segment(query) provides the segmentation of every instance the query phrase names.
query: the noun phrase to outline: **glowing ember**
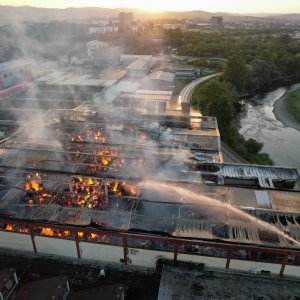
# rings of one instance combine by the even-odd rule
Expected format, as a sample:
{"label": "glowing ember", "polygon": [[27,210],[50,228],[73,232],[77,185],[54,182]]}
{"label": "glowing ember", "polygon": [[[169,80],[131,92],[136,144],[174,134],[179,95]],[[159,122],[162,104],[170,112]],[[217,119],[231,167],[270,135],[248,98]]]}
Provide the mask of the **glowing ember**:
{"label": "glowing ember", "polygon": [[42,235],[53,236],[54,236],[54,233],[52,229],[50,228],[42,228],[41,233]]}
{"label": "glowing ember", "polygon": [[[71,181],[70,191],[57,192],[53,191],[46,191],[43,185],[42,176],[38,174],[33,175],[29,175],[26,177],[27,181],[23,185],[30,187],[28,191],[26,188],[25,199],[25,203],[33,207],[40,205],[46,205],[50,203],[75,208],[75,207],[93,209],[103,209],[108,207],[111,199],[115,199],[115,197],[136,197],[139,193],[137,186],[135,184],[113,180],[104,180],[96,178],[79,176],[77,177],[72,177],[72,183]],[[113,205],[119,206],[121,202],[117,203],[113,202]],[[34,181],[36,185],[32,184]]]}
{"label": "glowing ember", "polygon": [[14,229],[13,225],[9,224],[7,224],[5,228],[5,230],[11,231],[15,230]]}
{"label": "glowing ember", "polygon": [[84,142],[84,138],[82,136],[78,135],[73,137],[72,136],[72,141],[75,142]]}
{"label": "glowing ember", "polygon": [[37,173],[34,175],[27,175],[27,180],[24,185],[25,185],[25,190],[27,191],[32,190],[37,192],[38,191],[43,190],[43,187],[40,175]]}

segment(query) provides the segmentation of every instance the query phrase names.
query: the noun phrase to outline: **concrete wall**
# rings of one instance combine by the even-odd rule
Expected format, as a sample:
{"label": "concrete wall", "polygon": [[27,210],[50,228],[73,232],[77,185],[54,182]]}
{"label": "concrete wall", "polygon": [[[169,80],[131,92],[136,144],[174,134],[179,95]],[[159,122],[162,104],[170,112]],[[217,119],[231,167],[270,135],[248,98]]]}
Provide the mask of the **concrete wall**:
{"label": "concrete wall", "polygon": [[300,277],[300,266],[294,266],[288,265],[285,267],[284,274],[284,275],[293,276],[295,276]]}
{"label": "concrete wall", "polygon": [[202,256],[191,255],[183,254],[178,254],[177,260],[180,261],[198,263],[203,263],[207,266],[209,267],[220,268],[224,269],[226,267],[226,263],[227,259],[225,258],[218,258]]}
{"label": "concrete wall", "polygon": [[250,272],[250,269],[255,269],[259,272],[262,270],[269,271],[273,274],[279,274],[281,267],[281,265],[279,264],[275,264],[259,262],[246,261],[231,259],[230,262],[230,269],[233,269]]}
{"label": "concrete wall", "polygon": [[133,249],[129,248],[128,251],[128,257],[131,261],[131,265],[149,268],[156,268],[156,263],[158,259],[163,259],[161,258],[173,260],[174,254],[172,253],[158,251],[143,249]]}
{"label": "concrete wall", "polygon": [[80,242],[79,245],[82,259],[87,259],[103,261],[109,263],[118,263],[122,264],[119,260],[124,258],[123,249],[122,247],[116,246],[88,243],[84,242]]}
{"label": "concrete wall", "polygon": [[77,254],[76,245],[75,241],[60,239],[50,238],[46,237],[36,236],[35,239],[36,246],[38,254],[39,253],[44,253],[56,255],[60,256],[64,256],[74,258],[78,258]]}
{"label": "concrete wall", "polygon": [[12,249],[30,251],[34,251],[33,246],[31,239],[31,236],[26,234],[22,234],[10,232],[6,232],[0,231],[0,247],[8,248]]}
{"label": "concrete wall", "polygon": [[[123,265],[120,260],[124,258],[123,247],[109,245],[80,242],[79,245],[82,259],[94,260]],[[75,241],[38,236],[36,236],[35,241],[38,253],[43,254],[43,253],[73,258],[77,258],[77,251]],[[128,248],[127,254],[132,266],[136,266],[148,268],[155,268],[158,259],[173,259],[174,255],[173,253],[144,249],[138,249]],[[34,251],[30,235],[0,231],[0,247],[16,250]],[[270,271],[273,274],[278,275],[282,265],[261,262],[245,261],[242,260],[230,259],[230,269],[250,272],[251,269],[256,269],[258,273],[262,270]],[[223,258],[200,256],[184,254],[178,253],[177,259],[180,261],[198,263],[203,263],[209,267],[225,269],[227,259]],[[300,266],[287,265],[283,275],[300,277]]]}

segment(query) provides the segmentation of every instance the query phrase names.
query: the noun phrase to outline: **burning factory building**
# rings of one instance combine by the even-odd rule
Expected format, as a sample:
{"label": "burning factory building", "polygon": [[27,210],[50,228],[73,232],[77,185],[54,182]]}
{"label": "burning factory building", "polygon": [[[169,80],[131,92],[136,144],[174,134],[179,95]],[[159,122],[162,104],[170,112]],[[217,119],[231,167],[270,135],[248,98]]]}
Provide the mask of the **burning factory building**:
{"label": "burning factory building", "polygon": [[120,266],[132,266],[154,269],[161,259],[199,263],[214,267],[247,271],[254,269],[282,275],[300,276],[300,177],[297,169],[224,163],[222,157],[219,132],[216,118],[177,113],[152,113],[124,107],[100,107],[91,103],[86,103],[74,109],[46,109],[32,121],[1,120],[1,126],[15,126],[1,142],[0,184],[1,188],[0,213],[0,234],[1,248],[45,255],[53,255],[81,260],[103,261]]}

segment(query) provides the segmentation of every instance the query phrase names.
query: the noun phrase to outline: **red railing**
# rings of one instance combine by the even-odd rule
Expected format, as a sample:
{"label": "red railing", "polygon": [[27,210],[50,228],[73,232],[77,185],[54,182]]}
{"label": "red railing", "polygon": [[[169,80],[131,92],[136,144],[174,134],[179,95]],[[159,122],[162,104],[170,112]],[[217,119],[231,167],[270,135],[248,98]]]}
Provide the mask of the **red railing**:
{"label": "red railing", "polygon": [[[77,255],[79,259],[81,258],[80,247],[80,242],[84,242],[117,246],[123,248],[123,257],[125,266],[128,261],[127,249],[132,248],[152,250],[173,253],[173,259],[176,263],[179,254],[213,257],[217,257],[226,259],[226,269],[229,269],[231,259],[255,261],[276,264],[281,264],[280,276],[284,275],[285,266],[289,264],[288,261],[289,256],[300,257],[300,250],[285,249],[260,246],[250,246],[242,244],[233,244],[221,242],[200,241],[167,237],[153,236],[149,235],[133,234],[126,232],[118,232],[87,228],[80,228],[69,226],[49,224],[39,223],[33,223],[25,221],[0,219],[0,224],[2,224],[0,231],[19,233],[20,234],[30,235],[34,252],[38,252],[35,242],[35,236],[44,236],[50,238],[73,240],[76,245]],[[282,261],[267,261],[258,259],[248,258],[233,257],[234,251],[245,251],[278,255],[284,256]],[[185,249],[186,246],[190,246],[207,247],[227,251],[226,255],[213,255],[205,253],[190,252]],[[159,249],[155,248],[151,248],[133,245],[127,245],[130,240],[140,240],[160,243],[171,246],[172,249],[163,248]],[[107,239],[97,239],[95,237],[107,237]],[[62,232],[68,232],[68,235],[58,234]]]}

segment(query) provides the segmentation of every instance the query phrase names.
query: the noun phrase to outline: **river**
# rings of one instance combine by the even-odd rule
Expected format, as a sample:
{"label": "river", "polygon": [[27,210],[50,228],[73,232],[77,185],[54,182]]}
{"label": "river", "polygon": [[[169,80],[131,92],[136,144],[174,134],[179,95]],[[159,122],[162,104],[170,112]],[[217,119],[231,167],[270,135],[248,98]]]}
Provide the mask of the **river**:
{"label": "river", "polygon": [[285,127],[282,122],[277,119],[273,111],[275,102],[285,96],[286,92],[290,89],[296,87],[294,86],[289,88],[281,87],[264,95],[256,96],[248,102],[246,111],[240,115],[240,126],[239,131],[246,139],[253,138],[264,144],[262,151],[269,154],[275,165],[293,167],[300,169],[300,131],[290,127]]}

